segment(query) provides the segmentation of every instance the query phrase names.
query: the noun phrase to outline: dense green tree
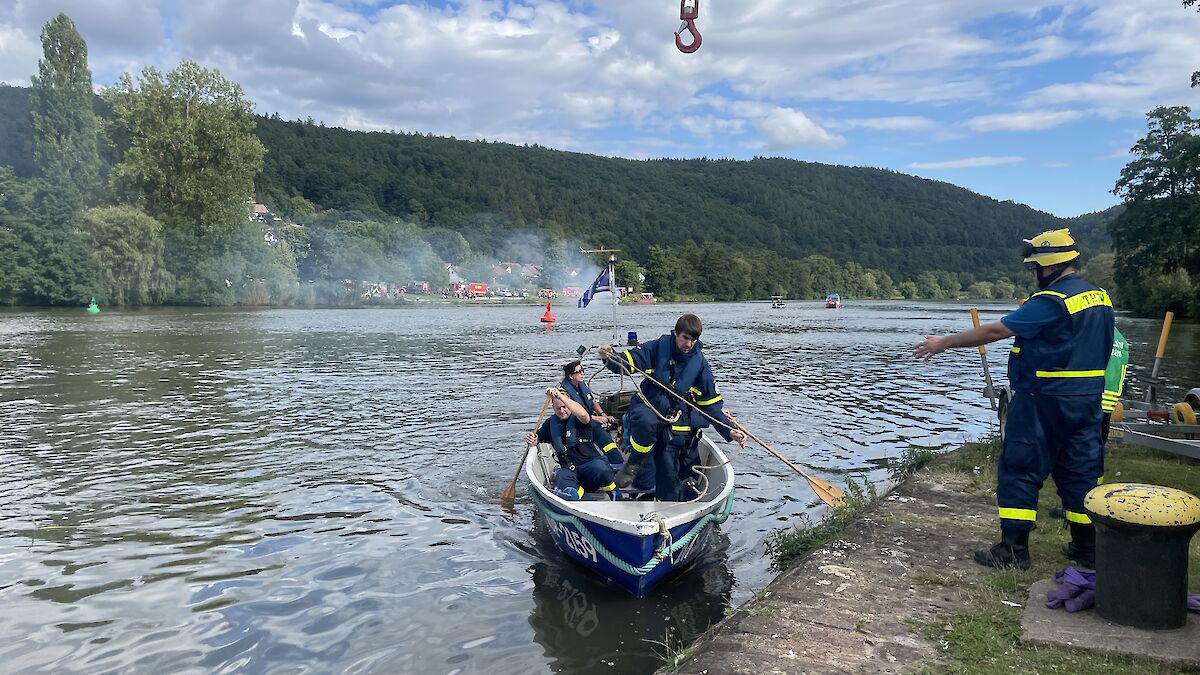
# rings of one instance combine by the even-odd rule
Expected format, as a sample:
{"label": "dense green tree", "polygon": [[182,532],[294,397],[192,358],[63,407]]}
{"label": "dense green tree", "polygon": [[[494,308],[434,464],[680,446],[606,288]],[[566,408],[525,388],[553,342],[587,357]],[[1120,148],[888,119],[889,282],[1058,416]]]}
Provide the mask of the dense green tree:
{"label": "dense green tree", "polygon": [[25,304],[31,301],[29,294],[32,280],[38,271],[35,250],[27,243],[33,225],[30,215],[31,189],[28,183],[17,178],[9,167],[0,167],[0,304],[7,305]]}
{"label": "dense green tree", "polygon": [[129,205],[86,210],[80,218],[79,227],[89,251],[92,263],[97,271],[96,296],[102,303],[129,306],[156,304],[170,297],[174,289],[174,279],[165,266],[162,225],[149,216]]}
{"label": "dense green tree", "polygon": [[632,289],[631,291],[634,296],[641,295],[645,284],[646,270],[632,260],[626,259],[619,259],[614,266],[614,273],[616,278],[614,283],[618,286]]}
{"label": "dense green tree", "polygon": [[[1200,278],[1200,243],[1194,235],[1200,228],[1200,121],[1192,117],[1188,107],[1157,107],[1147,114],[1149,132],[1130,149],[1134,159],[1123,169],[1113,191],[1124,200],[1126,208],[1113,222],[1110,228],[1116,253],[1114,278],[1124,292],[1126,300],[1136,311],[1145,300],[1144,312],[1157,312],[1158,307],[1151,307],[1147,299],[1155,292],[1161,298],[1177,293],[1177,286],[1190,275]],[[1156,305],[1179,304],[1162,300]],[[1165,275],[1170,277],[1170,282],[1158,280]]]}
{"label": "dense green tree", "polygon": [[129,73],[122,76],[118,85],[106,92],[106,99],[113,107],[115,136],[122,139],[122,161],[112,171],[112,181],[119,194],[162,222],[166,228],[170,255],[199,253],[210,248],[211,237],[237,231],[246,220],[246,200],[254,190],[254,177],[262,168],[263,145],[253,134],[252,104],[245,98],[240,86],[224,78],[218,71],[206,69],[188,60],[164,75],[154,68],[144,69],[136,85]]}
{"label": "dense green tree", "polygon": [[61,12],[44,26],[41,36],[44,54],[38,65],[38,75],[32,77],[30,96],[34,160],[47,190],[56,194],[56,198],[43,200],[49,218],[64,223],[85,204],[95,198],[100,178],[100,161],[97,148],[96,120],[93,110],[92,80],[87,61],[87,47],[72,21]]}

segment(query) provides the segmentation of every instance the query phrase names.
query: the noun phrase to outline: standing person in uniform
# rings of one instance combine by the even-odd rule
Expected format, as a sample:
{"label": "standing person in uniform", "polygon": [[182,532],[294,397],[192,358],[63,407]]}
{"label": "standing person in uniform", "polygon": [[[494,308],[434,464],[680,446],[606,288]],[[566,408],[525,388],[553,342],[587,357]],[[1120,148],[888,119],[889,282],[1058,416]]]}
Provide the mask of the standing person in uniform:
{"label": "standing person in uniform", "polygon": [[[1103,464],[1113,411],[1123,392],[1123,385],[1126,377],[1129,351],[1129,344],[1119,330],[1114,328],[1114,337],[1111,351],[1105,373],[1105,382],[1101,405],[1102,416],[1101,429],[1101,449],[1102,469],[1100,481],[1103,482]],[[1064,555],[1088,567],[1094,566],[1094,560],[1080,554],[1087,552],[1076,552],[1070,542],[1063,546]],[[1065,519],[1065,510],[1061,505],[1051,509],[1049,514],[1053,519]]]}
{"label": "standing person in uniform", "polygon": [[1079,252],[1068,229],[1047,231],[1023,242],[1023,262],[1036,279],[1038,290],[1019,308],[996,322],[947,336],[928,336],[914,348],[914,356],[927,358],[951,348],[975,347],[1015,336],[1008,364],[1009,384],[1013,390],[998,471],[997,499],[1001,524],[1001,541],[988,549],[976,550],[974,560],[984,566],[1030,568],[1028,537],[1035,523],[1038,493],[1046,477],[1052,475],[1071,527],[1072,549],[1081,557],[1094,557],[1095,529],[1082,507],[1085,494],[1096,485],[1102,473],[1101,424],[1101,400],[1105,385],[1105,370],[1113,342],[1114,316],[1109,295],[1076,275]]}
{"label": "standing person in uniform", "polygon": [[628,414],[632,454],[617,476],[617,485],[628,488],[641,470],[645,459],[652,454],[656,478],[656,498],[665,501],[676,501],[692,497],[684,494],[681,476],[681,461],[698,440],[698,430],[690,419],[692,408],[667,392],[666,387],[719,422],[715,427],[724,440],[737,442],[744,447],[746,436],[723,411],[723,400],[708,363],[704,357],[700,338],[702,327],[699,317],[693,314],[685,314],[678,319],[671,333],[618,354],[609,346],[600,346],[599,355],[610,370],[617,373],[632,374],[635,368],[647,374],[630,404]]}
{"label": "standing person in uniform", "polygon": [[551,398],[555,416],[546,420],[537,431],[527,434],[526,441],[530,447],[544,442],[552,444],[559,467],[555,469],[553,479],[556,493],[565,500],[575,501],[582,499],[585,492],[608,493],[611,498],[616,498],[613,468],[601,451],[602,444],[615,446],[606,431],[597,423],[593,421],[587,411],[559,388],[548,388],[545,393]]}

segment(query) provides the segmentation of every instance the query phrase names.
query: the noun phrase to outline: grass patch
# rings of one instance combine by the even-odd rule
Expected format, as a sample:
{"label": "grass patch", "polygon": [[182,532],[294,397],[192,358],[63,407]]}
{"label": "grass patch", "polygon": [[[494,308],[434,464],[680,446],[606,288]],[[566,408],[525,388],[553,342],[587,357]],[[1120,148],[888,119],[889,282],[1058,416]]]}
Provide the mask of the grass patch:
{"label": "grass patch", "polygon": [[655,648],[654,653],[664,662],[664,669],[668,671],[674,671],[689,660],[693,654],[691,649],[686,647],[684,643],[680,641],[675,642],[673,646],[670,635],[670,630],[664,637],[664,641],[648,640],[643,641],[656,645],[664,649],[661,653]]}
{"label": "grass patch", "polygon": [[888,469],[891,480],[895,482],[901,481],[914,474],[938,456],[936,449],[914,446],[909,446],[899,457],[890,461]]}
{"label": "grass patch", "polygon": [[771,571],[782,572],[813,551],[834,540],[839,532],[870,506],[877,496],[875,486],[867,481],[864,486],[852,479],[847,481],[843,505],[831,509],[825,519],[818,523],[813,523],[806,513],[802,516],[803,524],[794,528],[786,528],[773,531],[766,540],[766,552],[772,558]]}
{"label": "grass patch", "polygon": [[[1039,519],[1029,541],[1033,568],[1024,572],[1017,570],[985,570],[966,594],[966,600],[958,611],[916,626],[919,631],[940,646],[944,659],[925,668],[926,673],[987,674],[999,672],[1060,673],[1109,675],[1113,672],[1147,674],[1187,672],[1200,673],[1200,669],[1182,670],[1142,658],[1110,656],[1066,647],[1027,646],[1018,642],[1023,607],[1012,607],[1003,603],[1027,603],[1029,587],[1036,581],[1048,577],[1068,564],[1061,554],[1060,545],[1070,539],[1064,523],[1048,517],[1049,509],[1060,504],[1052,479],[1047,481],[1039,496]],[[1110,441],[1106,463],[1106,482],[1139,482],[1165,485],[1200,495],[1200,464],[1190,459]],[[932,466],[931,471],[960,473],[971,477],[972,488],[995,492],[996,466],[1002,447],[996,437],[969,444]],[[1200,538],[1194,538],[1189,551],[1189,589],[1195,593],[1200,586]],[[982,548],[994,542],[979,542]]]}

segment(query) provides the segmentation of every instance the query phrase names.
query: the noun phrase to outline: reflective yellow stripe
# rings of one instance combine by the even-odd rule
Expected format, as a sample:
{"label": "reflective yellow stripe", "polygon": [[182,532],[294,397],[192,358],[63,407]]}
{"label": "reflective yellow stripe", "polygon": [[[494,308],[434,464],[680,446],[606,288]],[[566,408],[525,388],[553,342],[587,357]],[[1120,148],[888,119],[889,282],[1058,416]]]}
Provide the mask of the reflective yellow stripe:
{"label": "reflective yellow stripe", "polygon": [[686,432],[690,432],[692,429],[692,427],[687,425],[673,425],[671,428],[672,431]]}
{"label": "reflective yellow stripe", "polygon": [[1069,511],[1065,511],[1065,519],[1069,522],[1086,525],[1092,524],[1092,522],[1086,514],[1073,512]]}
{"label": "reflective yellow stripe", "polygon": [[705,400],[700,400],[696,401],[696,405],[701,406],[705,406],[713,404],[722,400],[722,396],[718,395],[713,398]]}
{"label": "reflective yellow stripe", "polygon": [[644,371],[642,371],[646,374],[652,374],[654,371],[653,367]]}
{"label": "reflective yellow stripe", "polygon": [[1028,296],[1031,298],[1044,295],[1052,296],[1065,299],[1067,297],[1065,294],[1058,292],[1046,290],[1036,292]]}
{"label": "reflective yellow stripe", "polygon": [[1112,307],[1111,300],[1105,291],[1101,290],[1096,290],[1092,291],[1087,291],[1065,299],[1065,303],[1069,314],[1074,314],[1091,307],[1102,306]]}
{"label": "reflective yellow stripe", "polygon": [[695,395],[699,396],[700,394],[701,396],[703,392],[702,392],[693,386],[689,391]]}
{"label": "reflective yellow stripe", "polygon": [[1036,510],[1015,508],[999,508],[999,518],[1004,519],[1013,520],[1032,521],[1036,521]]}
{"label": "reflective yellow stripe", "polygon": [[1105,373],[1104,370],[1068,371],[1040,371],[1036,371],[1036,376],[1040,378],[1076,378],[1103,377]]}
{"label": "reflective yellow stripe", "polygon": [[1100,485],[1104,483],[1104,478],[1105,477],[1101,476],[1097,479],[1097,485]]}
{"label": "reflective yellow stripe", "polygon": [[646,453],[650,452],[653,448],[653,444],[646,446],[641,445],[631,438],[630,442],[634,450],[639,453]]}
{"label": "reflective yellow stripe", "polygon": [[1015,346],[1010,348],[1010,352],[1015,354],[1020,353],[1021,349],[1020,347],[1015,347]]}
{"label": "reflective yellow stripe", "polygon": [[613,491],[616,487],[615,483],[612,483],[608,485],[600,488],[598,489],[601,491],[607,492],[609,491]]}
{"label": "reflective yellow stripe", "polygon": [[626,351],[624,355],[630,367],[634,369],[635,365],[630,352]]}
{"label": "reflective yellow stripe", "polygon": [[617,449],[617,445],[615,442],[611,442],[611,443],[604,447],[604,452],[608,452],[608,451]]}

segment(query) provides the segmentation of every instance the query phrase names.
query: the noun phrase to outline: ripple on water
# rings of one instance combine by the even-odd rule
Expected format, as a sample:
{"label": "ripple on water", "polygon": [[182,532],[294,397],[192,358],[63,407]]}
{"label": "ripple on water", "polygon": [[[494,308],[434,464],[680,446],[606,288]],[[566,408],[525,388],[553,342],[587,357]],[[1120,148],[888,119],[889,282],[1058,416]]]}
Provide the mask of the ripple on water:
{"label": "ripple on water", "polygon": [[[772,530],[820,517],[825,507],[790,470],[754,446],[735,453],[737,496],[733,513],[700,565],[639,602],[616,592],[558,555],[525,496],[506,512],[496,497],[512,477],[546,386],[556,383],[574,348],[613,340],[612,315],[563,309],[552,332],[537,324],[538,306],[354,310],[163,310],[82,316],[76,311],[0,312],[0,456],[6,461],[0,491],[0,660],[15,671],[428,672],[650,672],[661,663],[654,642],[690,640],[770,578],[763,542]],[[994,426],[981,390],[977,351],[964,349],[924,363],[909,358],[918,335],[960,330],[969,322],[963,304],[849,303],[837,312],[801,301],[773,311],[760,304],[621,307],[618,327],[651,338],[668,329],[681,311],[697,311],[706,322],[704,340],[730,410],[781,454],[829,481],[886,480],[890,461],[911,446],[942,448],[985,434]],[[1133,347],[1134,371],[1152,361],[1158,325],[1121,320]],[[1184,364],[1200,363],[1196,328],[1183,325],[1172,338]],[[1170,392],[1199,375],[1169,361],[1165,370]],[[610,390],[619,380],[601,374],[592,386]],[[991,372],[1002,376],[1003,354],[995,350]]]}

